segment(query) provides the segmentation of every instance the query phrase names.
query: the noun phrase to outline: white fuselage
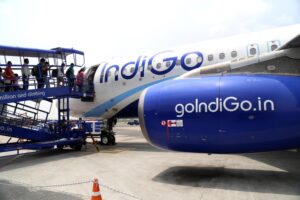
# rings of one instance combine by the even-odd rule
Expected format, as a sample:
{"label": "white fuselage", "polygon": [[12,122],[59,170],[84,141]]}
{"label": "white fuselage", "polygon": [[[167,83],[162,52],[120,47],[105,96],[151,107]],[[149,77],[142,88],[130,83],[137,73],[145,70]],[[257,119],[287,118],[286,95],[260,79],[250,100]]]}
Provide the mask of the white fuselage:
{"label": "white fuselage", "polygon": [[97,65],[91,67],[86,70],[86,74],[92,68],[96,70],[93,82],[96,96],[93,102],[83,102],[79,99],[72,99],[70,102],[72,116],[81,116],[89,118],[106,119],[110,118],[116,115],[125,108],[138,100],[142,90],[156,83],[174,78],[196,68],[223,62],[234,60],[243,60],[273,51],[299,34],[300,30],[300,24],[266,31],[247,34],[203,42],[198,44],[175,49],[130,57],[108,60]]}

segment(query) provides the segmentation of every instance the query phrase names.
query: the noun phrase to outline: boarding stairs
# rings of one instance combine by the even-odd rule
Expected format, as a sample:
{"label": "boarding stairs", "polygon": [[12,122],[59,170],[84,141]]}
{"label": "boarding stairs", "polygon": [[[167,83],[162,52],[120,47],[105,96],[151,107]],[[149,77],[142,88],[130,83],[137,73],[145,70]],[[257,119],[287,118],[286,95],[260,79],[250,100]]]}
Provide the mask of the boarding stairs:
{"label": "boarding stairs", "polygon": [[[0,135],[9,137],[8,142],[0,145],[0,151],[9,151],[23,149],[47,149],[55,147],[59,147],[69,146],[75,149],[81,147],[85,139],[85,134],[83,130],[71,130],[69,127],[69,98],[80,98],[81,94],[75,93],[68,85],[67,79],[63,76],[66,70],[72,65],[72,67],[83,67],[85,61],[84,52],[71,48],[62,48],[60,47],[49,50],[44,49],[28,48],[5,46],[0,45],[0,65],[2,73],[0,73]],[[52,106],[52,104],[58,102],[58,119],[49,120],[49,116]]]}
{"label": "boarding stairs", "polygon": [[[66,86],[45,88],[37,89],[21,90],[6,92],[0,92],[0,135],[6,136],[10,137],[7,143],[0,145],[0,151],[9,151],[17,149],[39,149],[48,148],[52,146],[62,147],[67,144],[70,145],[74,144],[74,145],[78,144],[78,141],[84,139],[83,131],[75,130],[69,130],[69,98],[72,97],[72,92],[67,84]],[[55,100],[57,100],[58,112],[58,119],[53,124],[48,118]],[[11,138],[18,138],[18,142],[11,143],[10,144]]]}

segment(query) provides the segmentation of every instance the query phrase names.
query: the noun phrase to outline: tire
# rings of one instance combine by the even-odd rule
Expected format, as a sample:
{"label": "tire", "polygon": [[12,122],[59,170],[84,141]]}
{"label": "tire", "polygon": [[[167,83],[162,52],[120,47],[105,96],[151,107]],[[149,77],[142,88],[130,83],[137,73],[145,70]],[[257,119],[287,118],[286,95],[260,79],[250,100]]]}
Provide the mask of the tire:
{"label": "tire", "polygon": [[102,136],[101,137],[101,144],[104,145],[108,145],[110,143],[110,139],[109,139],[108,135],[104,135]]}

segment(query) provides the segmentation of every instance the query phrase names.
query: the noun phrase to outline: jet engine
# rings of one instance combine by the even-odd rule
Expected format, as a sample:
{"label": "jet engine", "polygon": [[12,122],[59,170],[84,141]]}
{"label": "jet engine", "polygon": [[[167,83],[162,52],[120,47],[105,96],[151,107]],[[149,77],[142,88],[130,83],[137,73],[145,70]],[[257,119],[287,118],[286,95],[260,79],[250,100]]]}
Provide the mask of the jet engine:
{"label": "jet engine", "polygon": [[186,78],[167,81],[150,87],[143,91],[139,101],[139,117],[143,133],[146,139],[153,145],[160,148],[169,150],[189,152],[218,153],[234,153],[257,152],[298,148],[300,144],[300,78],[296,76],[273,75],[267,74],[254,75],[238,74],[225,74],[221,75],[215,75],[193,78]]}

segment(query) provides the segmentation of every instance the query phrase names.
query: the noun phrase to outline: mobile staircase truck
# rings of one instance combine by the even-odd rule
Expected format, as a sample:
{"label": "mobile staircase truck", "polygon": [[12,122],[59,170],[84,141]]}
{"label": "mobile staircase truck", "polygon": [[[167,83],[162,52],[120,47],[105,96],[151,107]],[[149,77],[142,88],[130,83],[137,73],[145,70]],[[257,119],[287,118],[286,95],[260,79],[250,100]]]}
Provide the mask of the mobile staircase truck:
{"label": "mobile staircase truck", "polygon": [[[73,63],[76,67],[82,67],[84,63],[84,52],[73,49],[63,48],[57,48],[49,50],[26,48],[4,46],[0,46],[0,64],[2,71],[0,78],[0,136],[8,136],[3,138],[10,138],[4,143],[0,143],[0,152],[26,149],[39,150],[46,149],[70,147],[76,150],[80,150],[85,141],[86,135],[84,130],[76,129],[69,129],[69,123],[70,119],[69,112],[69,98],[80,98],[81,95],[77,93],[70,87],[65,77],[63,79],[63,84],[58,87],[57,80],[57,71],[61,69],[62,63],[65,63],[66,69]],[[30,60],[28,65],[30,73],[35,67],[35,71],[39,61],[43,58],[50,63],[49,67],[46,75],[44,74],[43,78],[44,86],[39,88],[37,80],[40,76],[29,76],[28,81],[28,87],[23,88],[22,72],[22,68],[24,64],[24,59]],[[57,102],[57,118],[54,124],[48,119],[54,102]],[[11,61],[14,78],[7,78],[5,70],[9,61]]]}

